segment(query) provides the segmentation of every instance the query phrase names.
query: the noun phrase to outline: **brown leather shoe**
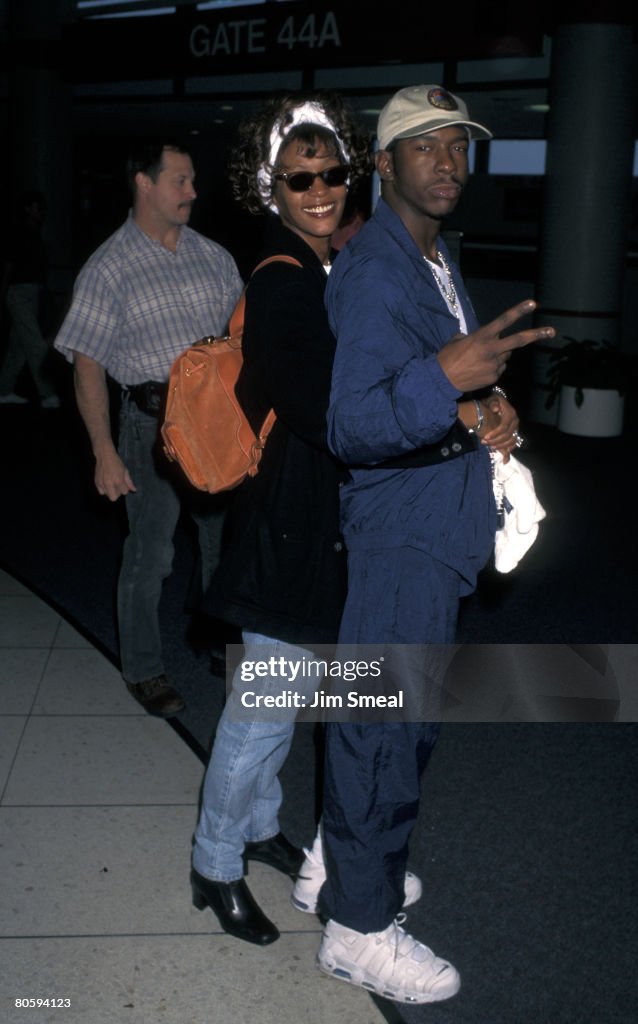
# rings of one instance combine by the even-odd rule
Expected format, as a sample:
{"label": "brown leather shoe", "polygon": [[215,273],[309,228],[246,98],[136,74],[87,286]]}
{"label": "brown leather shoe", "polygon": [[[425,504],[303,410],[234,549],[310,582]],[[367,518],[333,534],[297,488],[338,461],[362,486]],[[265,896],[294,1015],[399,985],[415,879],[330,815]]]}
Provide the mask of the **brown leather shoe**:
{"label": "brown leather shoe", "polygon": [[159,717],[168,718],[175,716],[184,709],[185,703],[182,697],[169,682],[166,676],[163,674],[135,684],[126,684],[128,690],[149,714]]}

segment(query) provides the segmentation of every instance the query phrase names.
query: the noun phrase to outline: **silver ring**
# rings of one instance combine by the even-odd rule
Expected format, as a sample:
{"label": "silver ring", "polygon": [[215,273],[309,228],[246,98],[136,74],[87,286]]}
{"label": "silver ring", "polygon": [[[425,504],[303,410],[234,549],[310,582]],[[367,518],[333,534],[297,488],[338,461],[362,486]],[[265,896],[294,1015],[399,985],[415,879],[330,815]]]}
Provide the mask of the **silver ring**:
{"label": "silver ring", "polygon": [[525,442],[524,438],[520,435],[518,431],[514,431],[512,435],[515,442],[515,446],[518,448],[521,448]]}

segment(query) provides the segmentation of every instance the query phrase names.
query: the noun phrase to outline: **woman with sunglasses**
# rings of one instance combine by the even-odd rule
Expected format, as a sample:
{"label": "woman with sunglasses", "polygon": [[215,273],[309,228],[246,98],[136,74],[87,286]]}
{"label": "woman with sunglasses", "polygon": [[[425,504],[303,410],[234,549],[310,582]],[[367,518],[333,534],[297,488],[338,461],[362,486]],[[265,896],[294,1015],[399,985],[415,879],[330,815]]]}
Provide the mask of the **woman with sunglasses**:
{"label": "woman with sunglasses", "polygon": [[[368,171],[368,147],[338,97],[316,95],[303,99],[296,95],[273,100],[240,127],[239,142],[231,157],[230,178],[235,197],[252,213],[267,213],[265,244],[247,290],[243,344],[244,364],[236,392],[255,429],[272,407],[277,415],[257,475],[241,484],[233,502],[229,543],[204,603],[207,613],[241,628],[245,649],[244,664],[282,656],[297,658],[318,644],[336,641],[346,582],[346,561],[339,530],[338,488],[344,471],[327,450],[326,422],[334,344],[322,301],[332,257],[331,237],[342,218],[348,187]],[[261,946],[275,941],[280,933],[256,903],[243,877],[246,861],[259,860],[295,878],[305,855],[280,832],[278,816],[282,793],[278,775],[291,745],[296,709],[270,715],[242,704],[241,665],[219,723],[203,787],[201,813],[195,836],[192,879],[195,906],[212,908],[226,932]],[[280,695],[286,683],[274,676],[257,678],[248,687],[261,695]],[[258,264],[272,256],[287,257],[262,266]]]}

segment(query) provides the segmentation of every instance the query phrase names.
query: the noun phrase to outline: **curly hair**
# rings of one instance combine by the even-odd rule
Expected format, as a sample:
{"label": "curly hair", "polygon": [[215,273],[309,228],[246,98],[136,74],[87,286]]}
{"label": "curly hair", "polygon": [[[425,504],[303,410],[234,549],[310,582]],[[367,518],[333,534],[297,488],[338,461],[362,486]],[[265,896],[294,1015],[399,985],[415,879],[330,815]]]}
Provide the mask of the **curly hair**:
{"label": "curly hair", "polygon": [[[371,171],[369,139],[355,122],[352,114],[338,95],[332,93],[314,92],[310,93],[291,93],[268,100],[258,112],[241,123],[238,130],[238,140],[231,151],[228,170],[233,196],[251,213],[263,213],[266,205],[260,191],[257,175],[260,167],[269,165],[270,153],[270,133],[278,120],[284,126],[292,121],[292,110],[305,102],[318,102],[336,129],[339,141],[347,154],[350,168],[350,188],[354,186]],[[324,144],[330,154],[341,158],[338,142],[332,132],[319,126],[301,124],[294,127],[282,140],[291,141],[296,140],[304,145],[304,156],[314,156],[317,143]]]}

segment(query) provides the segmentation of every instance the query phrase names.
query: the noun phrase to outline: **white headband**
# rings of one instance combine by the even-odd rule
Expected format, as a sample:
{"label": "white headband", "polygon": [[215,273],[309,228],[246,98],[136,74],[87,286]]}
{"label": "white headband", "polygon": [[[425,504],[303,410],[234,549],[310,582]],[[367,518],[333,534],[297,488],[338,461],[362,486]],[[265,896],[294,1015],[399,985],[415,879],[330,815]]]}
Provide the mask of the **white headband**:
{"label": "white headband", "polygon": [[283,125],[282,120],[276,121],[271,131],[269,156],[268,161],[261,165],[257,173],[257,179],[260,195],[265,205],[275,213],[278,209],[272,200],[272,176],[278,153],[284,140],[293,127],[300,124],[317,125],[327,129],[334,134],[344,163],[348,163],[348,156],[334,124],[327,116],[323,107],[315,102],[304,102],[290,111],[292,118],[291,123]]}

